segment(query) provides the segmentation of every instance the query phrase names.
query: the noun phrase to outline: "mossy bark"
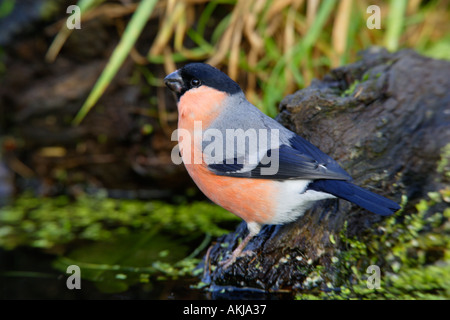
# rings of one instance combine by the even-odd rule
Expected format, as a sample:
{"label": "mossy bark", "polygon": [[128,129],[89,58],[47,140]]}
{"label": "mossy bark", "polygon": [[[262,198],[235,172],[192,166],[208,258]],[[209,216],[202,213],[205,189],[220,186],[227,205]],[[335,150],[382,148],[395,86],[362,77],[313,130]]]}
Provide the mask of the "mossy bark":
{"label": "mossy bark", "polygon": [[[444,190],[449,182],[442,153],[450,142],[450,62],[430,59],[408,50],[390,53],[383,49],[373,48],[363,52],[358,62],[332,70],[323,80],[313,82],[310,86],[287,97],[281,102],[278,121],[313,143],[336,160],[351,174],[356,184],[398,202],[408,199],[396,220],[417,213],[415,205],[430,192]],[[352,258],[341,253],[349,252],[349,244],[345,239],[356,238],[368,242],[384,233],[383,222],[384,218],[366,211],[344,200],[326,200],[318,203],[296,222],[281,226],[267,226],[246,246],[256,255],[241,258],[231,267],[223,269],[217,263],[230,252],[247,233],[245,222],[241,224],[234,233],[221,237],[211,249],[205,259],[203,280],[213,289],[225,286],[251,288],[266,291],[278,291],[303,292],[317,286],[324,290],[326,286],[342,283],[342,263],[337,257]],[[393,270],[383,255],[382,247],[371,260],[383,268]],[[320,272],[320,281],[314,278]]]}

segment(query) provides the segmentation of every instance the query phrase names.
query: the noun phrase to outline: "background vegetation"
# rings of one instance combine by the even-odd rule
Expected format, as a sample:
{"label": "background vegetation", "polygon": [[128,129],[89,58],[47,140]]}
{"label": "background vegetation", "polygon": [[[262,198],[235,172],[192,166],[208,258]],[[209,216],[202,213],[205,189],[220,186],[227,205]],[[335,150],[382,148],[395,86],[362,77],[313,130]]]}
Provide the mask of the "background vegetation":
{"label": "background vegetation", "polygon": [[[448,1],[396,0],[375,2],[347,0],[284,0],[280,1],[268,0],[166,1],[146,0],[137,6],[129,25],[125,30],[120,44],[114,52],[105,71],[75,121],[79,122],[87,111],[92,107],[129,52],[148,19],[158,19],[159,30],[147,53],[141,55],[135,51],[132,56],[137,63],[162,63],[167,74],[176,69],[176,63],[200,60],[219,67],[224,66],[229,76],[235,80],[245,76],[239,83],[243,85],[250,100],[271,116],[276,116],[276,105],[285,95],[308,85],[313,78],[322,76],[328,70],[356,59],[358,51],[373,45],[386,46],[390,51],[402,48],[413,48],[426,55],[436,58],[449,58],[450,35],[445,31],[449,20]],[[100,10],[105,14],[118,8],[101,5],[102,0],[81,0],[79,5],[87,11],[87,16],[95,16],[95,11]],[[375,11],[368,11],[369,5],[378,4],[381,29],[369,29],[366,22]],[[63,42],[58,36],[47,57],[52,59]],[[69,33],[63,28],[60,35]]]}
{"label": "background vegetation", "polygon": [[[143,170],[137,161],[124,162],[104,173],[111,157],[129,157],[124,151],[147,149],[149,162],[162,158],[169,162],[170,147],[158,153],[157,145],[171,146],[170,133],[176,126],[176,109],[163,84],[162,78],[186,62],[204,61],[222,69],[242,86],[249,100],[270,116],[276,116],[278,104],[284,96],[309,85],[314,78],[320,78],[331,69],[357,60],[358,51],[374,45],[394,50],[410,48],[433,58],[450,59],[449,0],[402,0],[380,1],[352,0],[161,0],[123,1],[89,0],[69,1],[59,0],[30,2],[27,10],[16,0],[1,0],[0,5],[0,21],[5,31],[0,39],[0,73],[3,87],[0,91],[1,131],[0,193],[3,205],[0,209],[0,255],[14,261],[14,251],[29,247],[52,256],[53,269],[63,273],[69,264],[79,264],[86,272],[83,277],[94,282],[102,292],[122,292],[137,284],[145,287],[146,292],[162,292],[159,297],[167,298],[167,290],[155,289],[169,284],[166,280],[196,276],[203,271],[196,266],[214,238],[234,228],[239,220],[215,205],[203,201],[190,184],[185,186],[178,172],[173,172],[169,185],[174,195],[143,200],[138,196],[111,198],[106,190],[116,185],[134,189],[118,177],[139,180],[142,185],[156,185],[155,181],[170,180],[153,172],[135,175]],[[410,251],[422,257],[437,249],[443,252],[439,257],[449,258],[448,210],[440,210],[449,197],[445,194],[427,199],[417,208],[417,216],[399,225],[390,220],[385,223],[390,239],[379,239],[369,244],[357,239],[346,239],[350,249],[335,259],[341,267],[338,281],[330,286],[330,292],[311,291],[296,298],[406,298],[449,297],[447,264],[442,268],[428,268],[416,260],[410,260]],[[31,98],[26,105],[14,101],[26,95],[25,91],[7,90],[18,83],[17,77],[28,79],[26,70],[13,68],[15,58],[33,72],[37,83],[24,82],[22,88],[37,87],[38,97],[41,83],[49,80],[57,83],[64,79],[53,68],[45,81],[40,78],[62,59],[70,60],[71,68],[61,68],[62,76],[74,73],[93,59],[77,36],[82,30],[86,36],[103,33],[91,25],[108,26],[100,44],[102,54],[94,56],[103,63],[87,92],[75,90],[84,84],[80,81],[43,92],[44,100],[54,100],[71,93],[67,111],[61,116],[53,110],[30,123],[22,113],[35,107]],[[391,263],[405,267],[403,275],[385,277],[384,292],[366,292],[360,266],[370,263],[371,258],[379,254],[379,244],[392,241]],[[145,108],[133,106],[132,112],[143,117],[130,119],[137,125],[126,132],[113,121],[124,118],[105,93],[113,88],[123,97],[130,92],[117,90],[119,79],[122,86],[138,88]],[[64,144],[60,142],[31,142],[18,126],[32,127],[37,137],[41,123],[46,126],[60,125],[65,130],[53,132],[53,137],[80,130],[92,130],[90,139],[77,137]],[[15,262],[0,263],[0,275],[5,279],[51,277],[51,270],[44,273],[25,272]],[[421,219],[438,203],[440,224],[434,237],[415,237],[435,222]],[[66,28],[68,4],[78,4],[82,11],[81,31]],[[381,29],[367,29],[368,7],[374,4],[380,7]],[[114,133],[103,131],[103,123],[93,121],[100,117],[113,129]],[[447,272],[443,282],[428,281],[442,272]],[[44,39],[43,44],[28,46],[29,38]],[[134,176],[124,169],[125,164],[133,168]],[[99,188],[101,192],[89,192],[92,186]],[[12,70],[22,70],[18,76]]]}

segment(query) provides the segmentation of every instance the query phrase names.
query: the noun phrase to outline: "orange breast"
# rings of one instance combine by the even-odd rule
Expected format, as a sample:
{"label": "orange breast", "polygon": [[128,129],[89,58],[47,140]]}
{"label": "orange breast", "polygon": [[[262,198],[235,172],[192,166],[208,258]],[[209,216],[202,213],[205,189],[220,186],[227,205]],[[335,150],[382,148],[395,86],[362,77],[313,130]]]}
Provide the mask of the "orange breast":
{"label": "orange breast", "polygon": [[186,164],[187,171],[200,189],[209,199],[248,222],[256,222],[264,224],[269,223],[272,219],[275,213],[275,206],[274,197],[277,191],[273,184],[268,180],[253,179],[218,176],[212,173],[207,169],[205,164]]}
{"label": "orange breast", "polygon": [[[268,180],[238,178],[219,176],[214,174],[208,170],[204,161],[193,161],[201,157],[202,147],[201,132],[194,133],[194,129],[198,128],[200,123],[203,131],[207,129],[221,111],[226,94],[208,87],[201,87],[185,93],[181,98],[178,105],[179,117],[178,128],[189,132],[188,136],[179,137],[179,146],[186,169],[199,188],[209,199],[248,222],[268,223],[275,213],[275,205],[274,196],[277,190],[274,184]],[[195,127],[194,121],[200,121]],[[198,157],[193,157],[195,151]]]}
{"label": "orange breast", "polygon": [[220,113],[223,107],[223,102],[226,98],[227,94],[211,88],[202,86],[198,88],[189,90],[181,98],[178,104],[178,110],[179,114],[178,123],[178,128],[182,128],[193,132],[194,126],[194,121],[200,121],[204,129],[208,128],[212,121],[214,121]]}

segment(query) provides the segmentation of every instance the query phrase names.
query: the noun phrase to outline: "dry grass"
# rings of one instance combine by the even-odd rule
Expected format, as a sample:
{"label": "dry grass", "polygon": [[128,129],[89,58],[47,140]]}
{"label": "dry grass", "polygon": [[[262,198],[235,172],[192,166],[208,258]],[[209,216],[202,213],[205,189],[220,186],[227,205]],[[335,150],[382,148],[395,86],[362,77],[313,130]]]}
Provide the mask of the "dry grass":
{"label": "dry grass", "polygon": [[[224,70],[232,78],[238,81],[245,90],[249,99],[269,115],[275,116],[277,103],[287,94],[308,85],[313,78],[319,78],[331,68],[356,60],[357,51],[373,45],[385,46],[392,50],[403,48],[414,48],[422,53],[441,58],[449,57],[450,47],[449,28],[449,1],[402,0],[380,1],[353,0],[160,0],[149,15],[150,23],[159,25],[157,36],[149,46],[148,54],[142,55],[133,49],[130,54],[138,64],[155,63],[164,65],[166,73],[172,72],[178,63],[194,61],[205,61]],[[132,11],[140,9],[137,5],[126,1],[120,4],[96,0],[98,4],[84,13],[84,20],[101,15],[117,18],[127,16]],[[366,21],[370,15],[367,11],[368,5],[377,4],[381,10],[381,30],[367,29]]]}

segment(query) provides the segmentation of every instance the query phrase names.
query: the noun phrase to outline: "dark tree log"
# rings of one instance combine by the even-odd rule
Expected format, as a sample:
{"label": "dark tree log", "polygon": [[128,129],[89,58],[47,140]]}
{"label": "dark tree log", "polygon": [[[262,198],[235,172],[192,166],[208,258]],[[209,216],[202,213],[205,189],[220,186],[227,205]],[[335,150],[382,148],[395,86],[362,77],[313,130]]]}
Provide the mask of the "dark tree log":
{"label": "dark tree log", "polygon": [[[373,48],[361,53],[361,61],[333,70],[320,81],[314,81],[311,86],[286,97],[281,103],[278,121],[313,143],[336,160],[351,174],[356,184],[400,203],[403,194],[409,199],[402,214],[411,213],[415,203],[429,192],[442,189],[450,181],[436,168],[441,156],[441,149],[450,142],[450,63],[423,57],[412,51],[406,50],[391,54],[383,49]],[[364,232],[377,232],[376,226],[383,218],[343,200],[326,200],[318,203],[302,217],[293,223],[281,226],[265,226],[259,235],[252,239],[246,248],[254,251],[255,255],[238,259],[234,265],[225,270],[217,265],[239,242],[247,233],[245,222],[240,224],[236,231],[219,239],[205,258],[205,273],[202,279],[215,289],[224,286],[243,287],[269,291],[289,290],[293,291],[302,289],[306,278],[314,267],[320,265],[331,280],[337,270],[331,259],[337,250],[345,250],[345,244],[338,239],[346,221],[348,237],[358,236]]]}

